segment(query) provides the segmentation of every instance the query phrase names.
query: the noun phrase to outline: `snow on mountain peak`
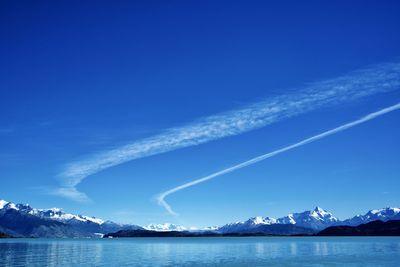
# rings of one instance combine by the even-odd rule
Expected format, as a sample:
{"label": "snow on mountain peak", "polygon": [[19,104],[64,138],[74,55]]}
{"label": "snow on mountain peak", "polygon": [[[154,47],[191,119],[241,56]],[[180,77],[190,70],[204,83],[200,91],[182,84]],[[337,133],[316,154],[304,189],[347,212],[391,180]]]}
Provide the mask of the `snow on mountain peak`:
{"label": "snow on mountain peak", "polygon": [[23,211],[28,211],[32,209],[29,205],[30,204],[17,204],[3,200],[0,200],[0,209],[11,209]]}
{"label": "snow on mountain peak", "polygon": [[204,231],[213,231],[218,230],[219,227],[217,226],[207,226],[209,227],[205,227],[200,230]]}
{"label": "snow on mountain peak", "polygon": [[51,211],[55,213],[59,213],[63,212],[63,209],[54,207],[55,208],[51,208],[47,210],[50,211]]}
{"label": "snow on mountain peak", "polygon": [[173,224],[169,223],[165,223],[163,224],[150,224],[144,227],[146,230],[159,231],[186,231],[187,229],[186,227],[180,226]]}
{"label": "snow on mountain peak", "polygon": [[276,223],[276,219],[268,217],[257,216],[252,218],[251,218],[247,221],[243,223],[247,224],[245,223],[250,224],[259,225],[263,224],[268,225]]}
{"label": "snow on mountain peak", "polygon": [[92,223],[100,224],[100,225],[104,223],[105,222],[101,219],[94,217],[90,217],[88,216],[78,215],[82,218],[87,221],[94,222]]}
{"label": "snow on mountain peak", "polygon": [[378,220],[379,219],[384,221],[390,218],[399,215],[400,217],[400,209],[398,208],[392,208],[388,207],[388,208],[379,209],[371,210],[364,215],[364,219],[374,220]]}
{"label": "snow on mountain peak", "polygon": [[280,224],[296,224],[296,220],[294,219],[294,215],[292,214],[288,214],[287,216],[280,218],[277,219],[277,223]]}
{"label": "snow on mountain peak", "polygon": [[43,218],[51,219],[63,222],[67,221],[74,220],[82,222],[90,222],[101,225],[105,222],[100,219],[93,217],[85,216],[81,215],[77,215],[66,213],[61,209],[59,208],[43,209],[39,209],[33,208],[28,204],[16,204],[2,200],[0,200],[0,209],[12,209],[32,215],[37,216]]}
{"label": "snow on mountain peak", "polygon": [[388,214],[396,214],[400,212],[400,208],[396,208],[386,207],[388,208],[384,208],[375,210],[371,210],[370,213],[375,214],[381,214],[379,215]]}
{"label": "snow on mountain peak", "polygon": [[44,217],[56,220],[63,222],[64,221],[71,221],[75,220],[81,222],[91,222],[100,225],[104,223],[104,221],[98,218],[81,215],[76,215],[68,213],[65,213],[62,209],[56,208],[53,208],[49,209],[42,209],[38,210],[37,214],[38,214],[42,217]]}
{"label": "snow on mountain peak", "polygon": [[339,220],[330,213],[319,207],[317,207],[314,209],[309,211],[305,211],[301,213],[292,213],[280,218],[276,219],[267,217],[263,217],[259,216],[251,218],[246,221],[242,222],[238,222],[225,225],[219,228],[222,232],[229,232],[240,231],[243,229],[255,228],[261,225],[282,224],[290,224],[306,228],[310,228],[318,230],[325,228],[332,225]]}
{"label": "snow on mountain peak", "polygon": [[319,207],[317,207],[310,213],[310,217],[311,216],[318,220],[329,222],[335,222],[339,220],[330,213]]}
{"label": "snow on mountain peak", "polygon": [[4,200],[0,199],[0,209],[3,209],[5,205],[6,205],[10,202],[8,202]]}
{"label": "snow on mountain peak", "polygon": [[319,214],[324,215],[329,214],[331,213],[329,213],[320,207],[317,206],[313,211]]}
{"label": "snow on mountain peak", "polygon": [[378,220],[384,221],[393,220],[400,220],[400,208],[392,208],[388,207],[388,208],[369,210],[366,214],[362,215],[357,215],[349,219],[345,220],[341,223],[345,225],[355,226],[373,221]]}
{"label": "snow on mountain peak", "polygon": [[277,220],[273,218],[267,217],[257,216],[249,219],[245,221],[241,221],[234,223],[227,224],[215,230],[217,230],[223,232],[239,232],[245,229],[248,229],[255,228],[261,225],[267,225],[276,224]]}
{"label": "snow on mountain peak", "polygon": [[213,231],[217,229],[218,228],[217,226],[213,226],[200,229],[201,228],[191,227],[186,227],[173,224],[169,223],[165,223],[161,224],[150,224],[146,226],[143,227],[144,229],[152,231],[157,231],[161,232],[166,231]]}
{"label": "snow on mountain peak", "polygon": [[8,203],[4,205],[5,210],[6,209],[10,209],[19,210],[16,204],[12,203],[13,202],[8,202]]}
{"label": "snow on mountain peak", "polygon": [[[350,225],[355,226],[377,220],[387,221],[390,220],[400,220],[400,208],[393,208],[389,207],[380,209],[374,209],[369,211],[364,215],[357,215],[352,218],[342,221],[340,221],[329,212],[317,206],[312,210],[306,211],[299,213],[292,213],[280,218],[276,219],[268,217],[258,216],[250,218],[245,221],[241,221],[234,223],[230,223],[220,227],[210,227],[201,229],[181,226],[169,223],[159,224],[150,224],[142,229],[157,231],[209,231],[232,232],[239,232],[275,224],[291,224],[299,227],[310,228],[316,230],[320,230],[333,225]],[[121,224],[117,224],[112,222],[105,222],[98,218],[81,215],[77,215],[64,212],[61,208],[40,209],[33,208],[27,204],[16,204],[0,199],[0,208],[1,212],[7,212],[7,210],[14,210],[20,213],[24,213],[36,216],[45,219],[55,220],[73,225],[82,225],[93,227],[102,227],[108,231],[113,231],[125,226]]]}

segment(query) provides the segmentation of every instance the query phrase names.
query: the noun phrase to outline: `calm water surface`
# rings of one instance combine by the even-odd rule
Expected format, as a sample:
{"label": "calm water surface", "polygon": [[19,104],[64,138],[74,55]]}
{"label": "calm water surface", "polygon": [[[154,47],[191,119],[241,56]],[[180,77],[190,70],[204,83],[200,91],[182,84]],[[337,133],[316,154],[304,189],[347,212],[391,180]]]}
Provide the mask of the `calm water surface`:
{"label": "calm water surface", "polygon": [[257,237],[244,237],[242,238],[142,238],[120,239],[91,239],[87,240],[61,239],[0,239],[0,266],[160,266],[364,266],[400,266],[400,237]]}

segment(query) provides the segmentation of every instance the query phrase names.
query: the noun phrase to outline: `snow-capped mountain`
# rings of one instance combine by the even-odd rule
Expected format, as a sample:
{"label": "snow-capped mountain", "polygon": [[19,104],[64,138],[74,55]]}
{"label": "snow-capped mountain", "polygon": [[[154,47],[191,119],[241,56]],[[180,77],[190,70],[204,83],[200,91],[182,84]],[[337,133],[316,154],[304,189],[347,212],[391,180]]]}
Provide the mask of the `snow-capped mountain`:
{"label": "snow-capped mountain", "polygon": [[219,231],[224,233],[229,232],[238,232],[247,231],[252,229],[257,228],[262,225],[273,225],[277,224],[284,225],[294,225],[298,227],[311,229],[316,230],[320,230],[335,224],[339,220],[330,213],[326,211],[319,207],[317,207],[313,210],[307,211],[300,213],[296,213],[290,214],[284,217],[276,219],[268,217],[263,217],[259,216],[251,218],[247,221],[228,224],[223,226],[218,229]]}
{"label": "snow-capped mountain", "polygon": [[0,209],[4,209],[2,208],[9,203],[10,202],[8,202],[4,200],[0,199]]}
{"label": "snow-capped mountain", "polygon": [[164,232],[167,231],[180,231],[178,232],[187,231],[196,232],[209,231],[213,231],[217,229],[219,227],[213,226],[204,228],[188,227],[178,225],[169,223],[164,223],[162,224],[150,224],[146,226],[143,227],[144,229],[152,231]]}
{"label": "snow-capped mountain", "polygon": [[[276,230],[273,226],[282,225],[279,229],[281,232],[285,232],[285,226],[287,233],[297,233],[295,231],[302,231],[305,229],[310,229],[316,232],[331,226],[340,225],[348,225],[355,226],[377,220],[387,221],[390,220],[400,220],[400,208],[387,208],[369,211],[364,215],[358,215],[350,219],[342,221],[332,215],[333,214],[317,206],[315,209],[298,213],[293,213],[278,219],[267,217],[255,217],[243,222],[230,223],[218,228],[217,231],[222,233],[245,232],[249,232],[271,230],[271,229]],[[290,224],[299,228],[288,227]]]}
{"label": "snow-capped mountain", "polygon": [[261,225],[267,225],[276,224],[276,219],[267,217],[256,216],[256,217],[251,218],[243,222],[238,222],[227,224],[217,229],[219,231],[223,233],[232,232],[239,232],[246,231],[250,229],[253,229]]}
{"label": "snow-capped mountain", "polygon": [[146,230],[157,231],[187,231],[188,229],[188,228],[169,223],[165,223],[163,224],[150,224],[144,227]]}
{"label": "snow-capped mountain", "polygon": [[284,217],[277,219],[277,224],[294,224],[297,226],[314,229],[317,230],[321,230],[325,228],[333,225],[339,221],[339,220],[330,213],[326,211],[319,207],[317,207],[313,210],[309,211],[305,211],[301,213],[296,213],[290,214]]}
{"label": "snow-capped mountain", "polygon": [[0,199],[0,225],[1,231],[15,236],[66,237],[87,237],[100,236],[104,234],[121,230],[130,230],[143,229],[142,227],[134,225],[129,225],[119,224],[109,221],[104,221],[98,218],[88,216],[71,214],[65,212],[61,209],[57,208],[45,209],[36,209],[27,204],[17,204]]}
{"label": "snow-capped mountain", "polygon": [[201,228],[199,231],[211,232],[216,231],[220,228],[217,226],[209,226],[207,227]]}
{"label": "snow-capped mountain", "polygon": [[63,212],[63,210],[59,208],[43,209],[37,209],[33,208],[28,204],[15,204],[11,202],[8,202],[4,200],[0,200],[0,209],[12,209],[32,215],[47,219],[54,220],[62,222],[72,222],[76,221],[77,222],[92,223],[100,225],[104,223],[104,221],[98,218],[80,215],[76,215],[68,213]]}
{"label": "snow-capped mountain", "polygon": [[387,207],[389,208],[377,209],[368,211],[365,215],[357,215],[352,218],[345,220],[340,224],[344,225],[355,226],[377,220],[385,221],[392,220],[400,220],[400,208],[393,208]]}
{"label": "snow-capped mountain", "polygon": [[144,227],[127,224],[120,224],[110,221],[104,221],[98,218],[82,215],[77,215],[65,212],[61,209],[57,208],[45,209],[36,209],[27,204],[17,204],[0,199],[0,231],[13,236],[28,237],[94,237],[123,230],[145,230],[162,232],[173,231],[179,231],[229,233],[242,233],[246,234],[259,233],[278,235],[303,234],[310,234],[318,232],[330,226],[345,225],[356,226],[373,221],[380,220],[384,221],[393,220],[400,220],[400,208],[387,208],[368,211],[365,215],[358,215],[346,220],[341,221],[325,210],[319,207],[312,210],[299,213],[292,213],[280,218],[276,219],[268,217],[257,216],[242,222],[229,223],[221,227],[208,227],[200,229],[198,228],[181,226],[169,223],[159,224],[150,224]]}

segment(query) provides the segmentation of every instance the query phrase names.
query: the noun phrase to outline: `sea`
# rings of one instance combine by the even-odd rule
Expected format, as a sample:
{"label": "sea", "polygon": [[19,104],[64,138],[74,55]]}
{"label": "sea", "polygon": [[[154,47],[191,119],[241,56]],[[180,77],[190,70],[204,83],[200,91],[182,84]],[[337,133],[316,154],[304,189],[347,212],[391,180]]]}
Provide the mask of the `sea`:
{"label": "sea", "polygon": [[233,266],[280,266],[343,266],[347,267],[356,266],[369,267],[387,266],[400,267],[400,237],[200,237],[192,238],[130,238],[94,239],[0,239],[0,266],[122,266]]}

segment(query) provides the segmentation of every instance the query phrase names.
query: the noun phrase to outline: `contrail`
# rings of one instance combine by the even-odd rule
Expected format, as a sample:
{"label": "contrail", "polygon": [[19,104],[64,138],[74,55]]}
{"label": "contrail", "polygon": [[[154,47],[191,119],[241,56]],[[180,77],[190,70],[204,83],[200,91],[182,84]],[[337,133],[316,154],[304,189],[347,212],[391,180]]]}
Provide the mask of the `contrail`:
{"label": "contrail", "polygon": [[322,107],[326,107],[341,103],[348,102],[368,96],[400,89],[400,63],[386,63],[356,71],[334,79],[326,80],[307,85],[303,88],[294,90],[295,93],[281,95],[269,98],[242,108],[206,117],[182,126],[168,129],[157,135],[134,141],[120,147],[88,156],[83,160],[72,162],[66,165],[58,175],[61,181],[61,188],[57,191],[59,195],[76,200],[80,200],[87,196],[77,190],[76,186],[87,177],[103,170],[126,162],[183,148],[198,145],[225,137],[237,135],[266,126],[279,121],[315,110]]}
{"label": "contrail", "polygon": [[176,192],[210,180],[222,175],[229,173],[264,160],[293,149],[307,144],[329,136],[342,131],[376,118],[390,112],[400,109],[400,103],[394,105],[369,114],[359,119],[349,123],[345,124],[333,129],[326,131],[322,133],[303,140],[294,144],[285,147],[262,155],[241,163],[206,176],[192,181],[176,187],[162,193],[158,195],[157,200],[158,204],[164,207],[169,213],[173,215],[178,215],[172,209],[171,207],[165,200],[166,197]]}

